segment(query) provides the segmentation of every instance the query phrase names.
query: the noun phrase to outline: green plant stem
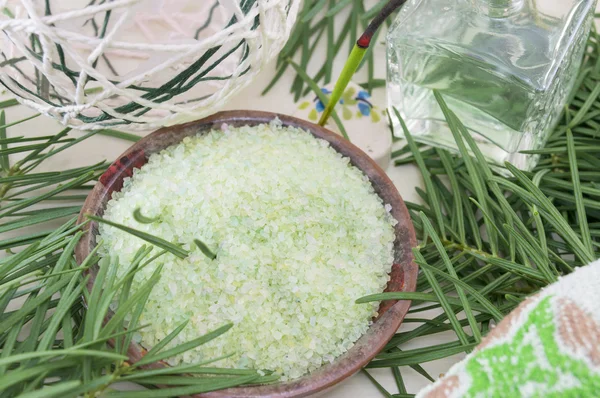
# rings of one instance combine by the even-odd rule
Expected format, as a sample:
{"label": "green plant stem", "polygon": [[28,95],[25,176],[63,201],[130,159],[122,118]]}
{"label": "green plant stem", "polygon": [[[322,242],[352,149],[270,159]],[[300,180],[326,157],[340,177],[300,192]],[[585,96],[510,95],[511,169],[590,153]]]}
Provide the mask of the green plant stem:
{"label": "green plant stem", "polygon": [[329,118],[335,106],[338,102],[361,62],[366,52],[366,48],[362,48],[355,44],[345,65],[337,81],[327,104],[319,120],[319,125],[324,126]]}

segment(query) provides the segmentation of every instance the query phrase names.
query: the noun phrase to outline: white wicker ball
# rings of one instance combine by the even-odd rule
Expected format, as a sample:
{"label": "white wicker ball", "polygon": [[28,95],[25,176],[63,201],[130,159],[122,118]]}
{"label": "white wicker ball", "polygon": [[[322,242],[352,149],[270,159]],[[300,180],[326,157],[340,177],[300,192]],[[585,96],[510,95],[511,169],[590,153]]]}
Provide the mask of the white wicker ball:
{"label": "white wicker ball", "polygon": [[20,102],[60,120],[63,124],[81,129],[114,128],[124,130],[145,130],[195,119],[211,114],[251,81],[266,63],[279,53],[287,39],[298,12],[299,0],[47,0],[0,0],[0,28],[4,33],[0,39],[0,82],[17,97]]}

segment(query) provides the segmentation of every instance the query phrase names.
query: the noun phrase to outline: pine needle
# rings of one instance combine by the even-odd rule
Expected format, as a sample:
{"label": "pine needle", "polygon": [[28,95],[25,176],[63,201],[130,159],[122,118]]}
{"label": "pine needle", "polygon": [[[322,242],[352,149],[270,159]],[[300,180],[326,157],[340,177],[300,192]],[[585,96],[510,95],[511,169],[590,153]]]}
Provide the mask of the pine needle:
{"label": "pine needle", "polygon": [[190,253],[179,246],[160,238],[139,230],[117,223],[92,215],[85,216],[90,220],[106,224],[110,226],[121,230],[137,237],[162,249],[182,259],[186,258]]}

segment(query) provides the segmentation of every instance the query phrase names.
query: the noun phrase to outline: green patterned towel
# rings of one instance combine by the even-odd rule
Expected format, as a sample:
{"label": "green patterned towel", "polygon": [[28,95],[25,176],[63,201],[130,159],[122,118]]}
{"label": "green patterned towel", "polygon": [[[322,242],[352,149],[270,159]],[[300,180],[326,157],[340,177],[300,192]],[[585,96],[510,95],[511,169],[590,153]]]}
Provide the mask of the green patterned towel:
{"label": "green patterned towel", "polygon": [[462,361],[452,367],[445,376],[419,393],[416,398],[494,397],[600,397],[600,307],[600,261],[579,269],[526,300],[493,329],[477,348]]}

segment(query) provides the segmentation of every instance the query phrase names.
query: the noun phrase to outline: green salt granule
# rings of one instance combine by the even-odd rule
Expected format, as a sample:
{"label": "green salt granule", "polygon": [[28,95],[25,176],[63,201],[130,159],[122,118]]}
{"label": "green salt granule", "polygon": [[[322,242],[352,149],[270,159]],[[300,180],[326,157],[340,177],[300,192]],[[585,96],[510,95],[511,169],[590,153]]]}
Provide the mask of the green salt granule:
{"label": "green salt granule", "polygon": [[[365,175],[323,141],[300,129],[284,127],[275,122],[252,127],[230,127],[189,138],[150,157],[146,165],[125,180],[123,188],[108,202],[104,217],[179,244],[191,253],[185,260],[167,253],[137,273],[133,289],[149,277],[159,265],[163,265],[162,277],[152,292],[139,323],[151,325],[140,332],[141,345],[152,347],[188,318],[190,323],[171,345],[189,341],[230,321],[235,325],[227,333],[205,345],[170,360],[171,364],[192,363],[233,353],[232,357],[219,361],[218,366],[273,370],[281,374],[283,380],[296,378],[321,366],[347,351],[368,328],[378,303],[354,304],[356,298],[384,291],[393,261],[394,219],[389,215],[390,207],[381,202]],[[116,228],[101,224],[100,233],[105,243],[102,254],[105,260],[117,257],[118,273],[123,274],[136,252],[145,242]],[[214,260],[207,258],[193,240],[200,239],[217,255]],[[147,224],[136,222],[132,214],[138,207],[146,217],[158,220]]]}

